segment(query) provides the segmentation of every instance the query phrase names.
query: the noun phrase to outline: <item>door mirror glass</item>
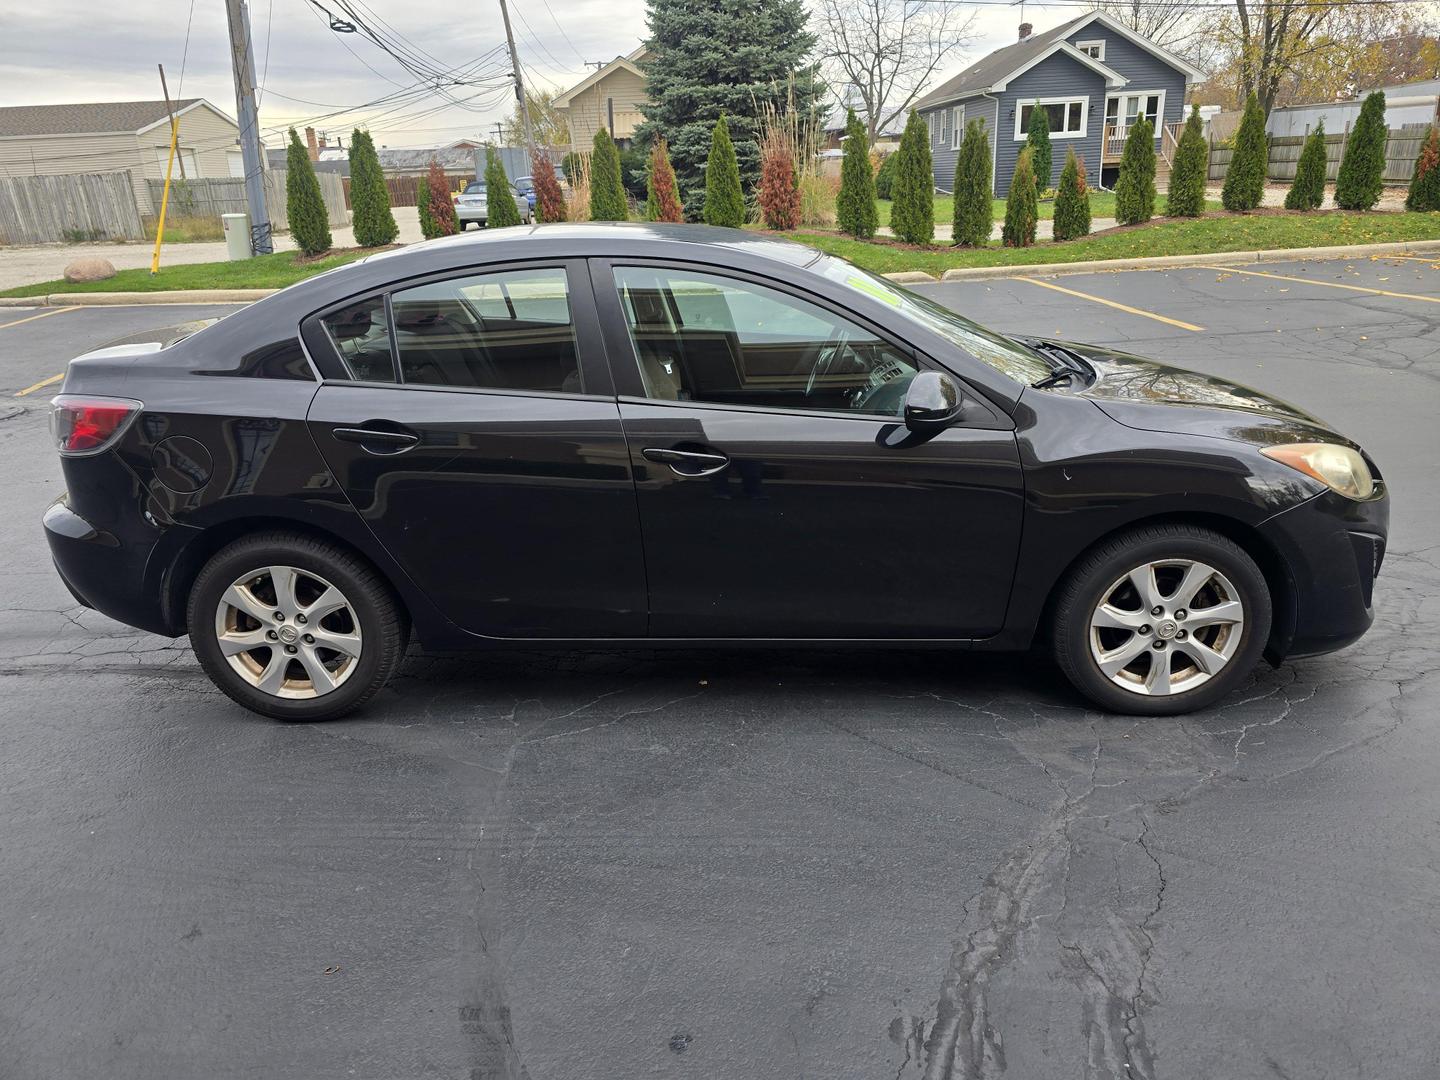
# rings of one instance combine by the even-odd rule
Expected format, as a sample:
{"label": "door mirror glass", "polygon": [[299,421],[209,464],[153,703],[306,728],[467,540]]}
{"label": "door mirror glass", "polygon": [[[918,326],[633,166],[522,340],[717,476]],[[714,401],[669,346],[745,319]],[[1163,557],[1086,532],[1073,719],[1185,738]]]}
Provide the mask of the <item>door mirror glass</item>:
{"label": "door mirror glass", "polygon": [[914,433],[933,434],[948,426],[958,419],[963,410],[964,398],[959,384],[949,375],[938,371],[922,371],[911,381],[904,401],[904,417],[907,428]]}

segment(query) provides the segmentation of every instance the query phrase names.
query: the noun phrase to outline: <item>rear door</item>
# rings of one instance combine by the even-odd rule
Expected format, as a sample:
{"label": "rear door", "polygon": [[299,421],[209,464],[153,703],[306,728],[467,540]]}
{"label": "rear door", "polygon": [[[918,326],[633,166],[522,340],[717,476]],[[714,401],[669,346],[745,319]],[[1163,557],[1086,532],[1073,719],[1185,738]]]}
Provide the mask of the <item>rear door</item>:
{"label": "rear door", "polygon": [[376,536],[453,623],[473,633],[506,638],[642,637],[646,631],[645,580],[631,467],[607,368],[600,354],[596,316],[584,263],[560,262],[507,265],[451,275],[351,302],[308,319],[302,329],[312,354],[325,353],[323,368],[346,377],[326,379],[310,408],[309,428],[332,473]]}

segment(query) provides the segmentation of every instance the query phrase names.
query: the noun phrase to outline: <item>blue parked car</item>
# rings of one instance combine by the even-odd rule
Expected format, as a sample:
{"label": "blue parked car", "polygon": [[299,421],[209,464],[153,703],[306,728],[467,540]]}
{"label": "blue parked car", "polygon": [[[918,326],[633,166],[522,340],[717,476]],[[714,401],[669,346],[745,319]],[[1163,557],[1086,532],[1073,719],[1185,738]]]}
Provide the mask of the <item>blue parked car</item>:
{"label": "blue parked car", "polygon": [[536,192],[533,177],[526,176],[515,179],[514,186],[517,193],[525,198],[532,213],[536,205]]}

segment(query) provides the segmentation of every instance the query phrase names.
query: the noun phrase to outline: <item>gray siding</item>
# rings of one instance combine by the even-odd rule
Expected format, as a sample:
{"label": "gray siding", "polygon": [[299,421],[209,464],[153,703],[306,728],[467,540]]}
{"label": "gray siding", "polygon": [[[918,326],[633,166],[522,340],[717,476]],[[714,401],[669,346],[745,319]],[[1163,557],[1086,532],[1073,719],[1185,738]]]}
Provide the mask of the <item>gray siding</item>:
{"label": "gray siding", "polygon": [[1071,56],[1058,53],[1049,57],[1010,83],[1005,91],[999,95],[1000,108],[997,120],[996,173],[996,197],[1007,195],[1017,159],[1025,144],[1023,129],[1019,141],[1014,136],[1019,103],[1041,98],[1072,97],[1088,97],[1089,105],[1085,136],[1081,138],[1061,138],[1052,133],[1052,174],[1049,179],[1039,178],[1041,188],[1056,186],[1069,147],[1084,159],[1092,183],[1098,183],[1105,89],[1105,81],[1100,75]]}
{"label": "gray siding", "polygon": [[[942,143],[938,141],[939,124],[935,128],[936,134],[931,144],[932,162],[935,186],[938,190],[949,193],[953,191],[956,163],[958,156],[958,145],[951,136]],[[984,121],[987,130],[992,135],[992,159],[994,150],[993,140],[997,103],[994,99],[983,97],[972,97],[948,103],[938,108],[922,111],[921,116],[929,123],[929,114],[964,106],[964,124],[977,118]]]}

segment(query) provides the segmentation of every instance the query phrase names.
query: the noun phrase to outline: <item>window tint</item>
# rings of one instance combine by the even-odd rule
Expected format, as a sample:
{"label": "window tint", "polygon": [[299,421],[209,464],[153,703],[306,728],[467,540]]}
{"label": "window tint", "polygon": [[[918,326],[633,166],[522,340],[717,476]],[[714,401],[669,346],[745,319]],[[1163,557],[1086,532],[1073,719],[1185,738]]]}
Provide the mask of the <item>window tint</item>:
{"label": "window tint", "polygon": [[396,345],[403,381],[408,384],[578,393],[582,390],[576,341],[571,315],[566,274],[562,267],[502,272],[452,279],[394,293],[391,298]]}
{"label": "window tint", "polygon": [[812,409],[892,416],[902,413],[905,392],[918,367],[909,358],[869,331],[815,305],[761,285],[691,271],[617,267],[616,281],[648,398],[762,407]]}
{"label": "window tint", "polygon": [[395,378],[390,345],[390,338],[383,298],[373,297],[351,305],[322,319],[326,332],[353,379],[362,381],[393,382]]}

